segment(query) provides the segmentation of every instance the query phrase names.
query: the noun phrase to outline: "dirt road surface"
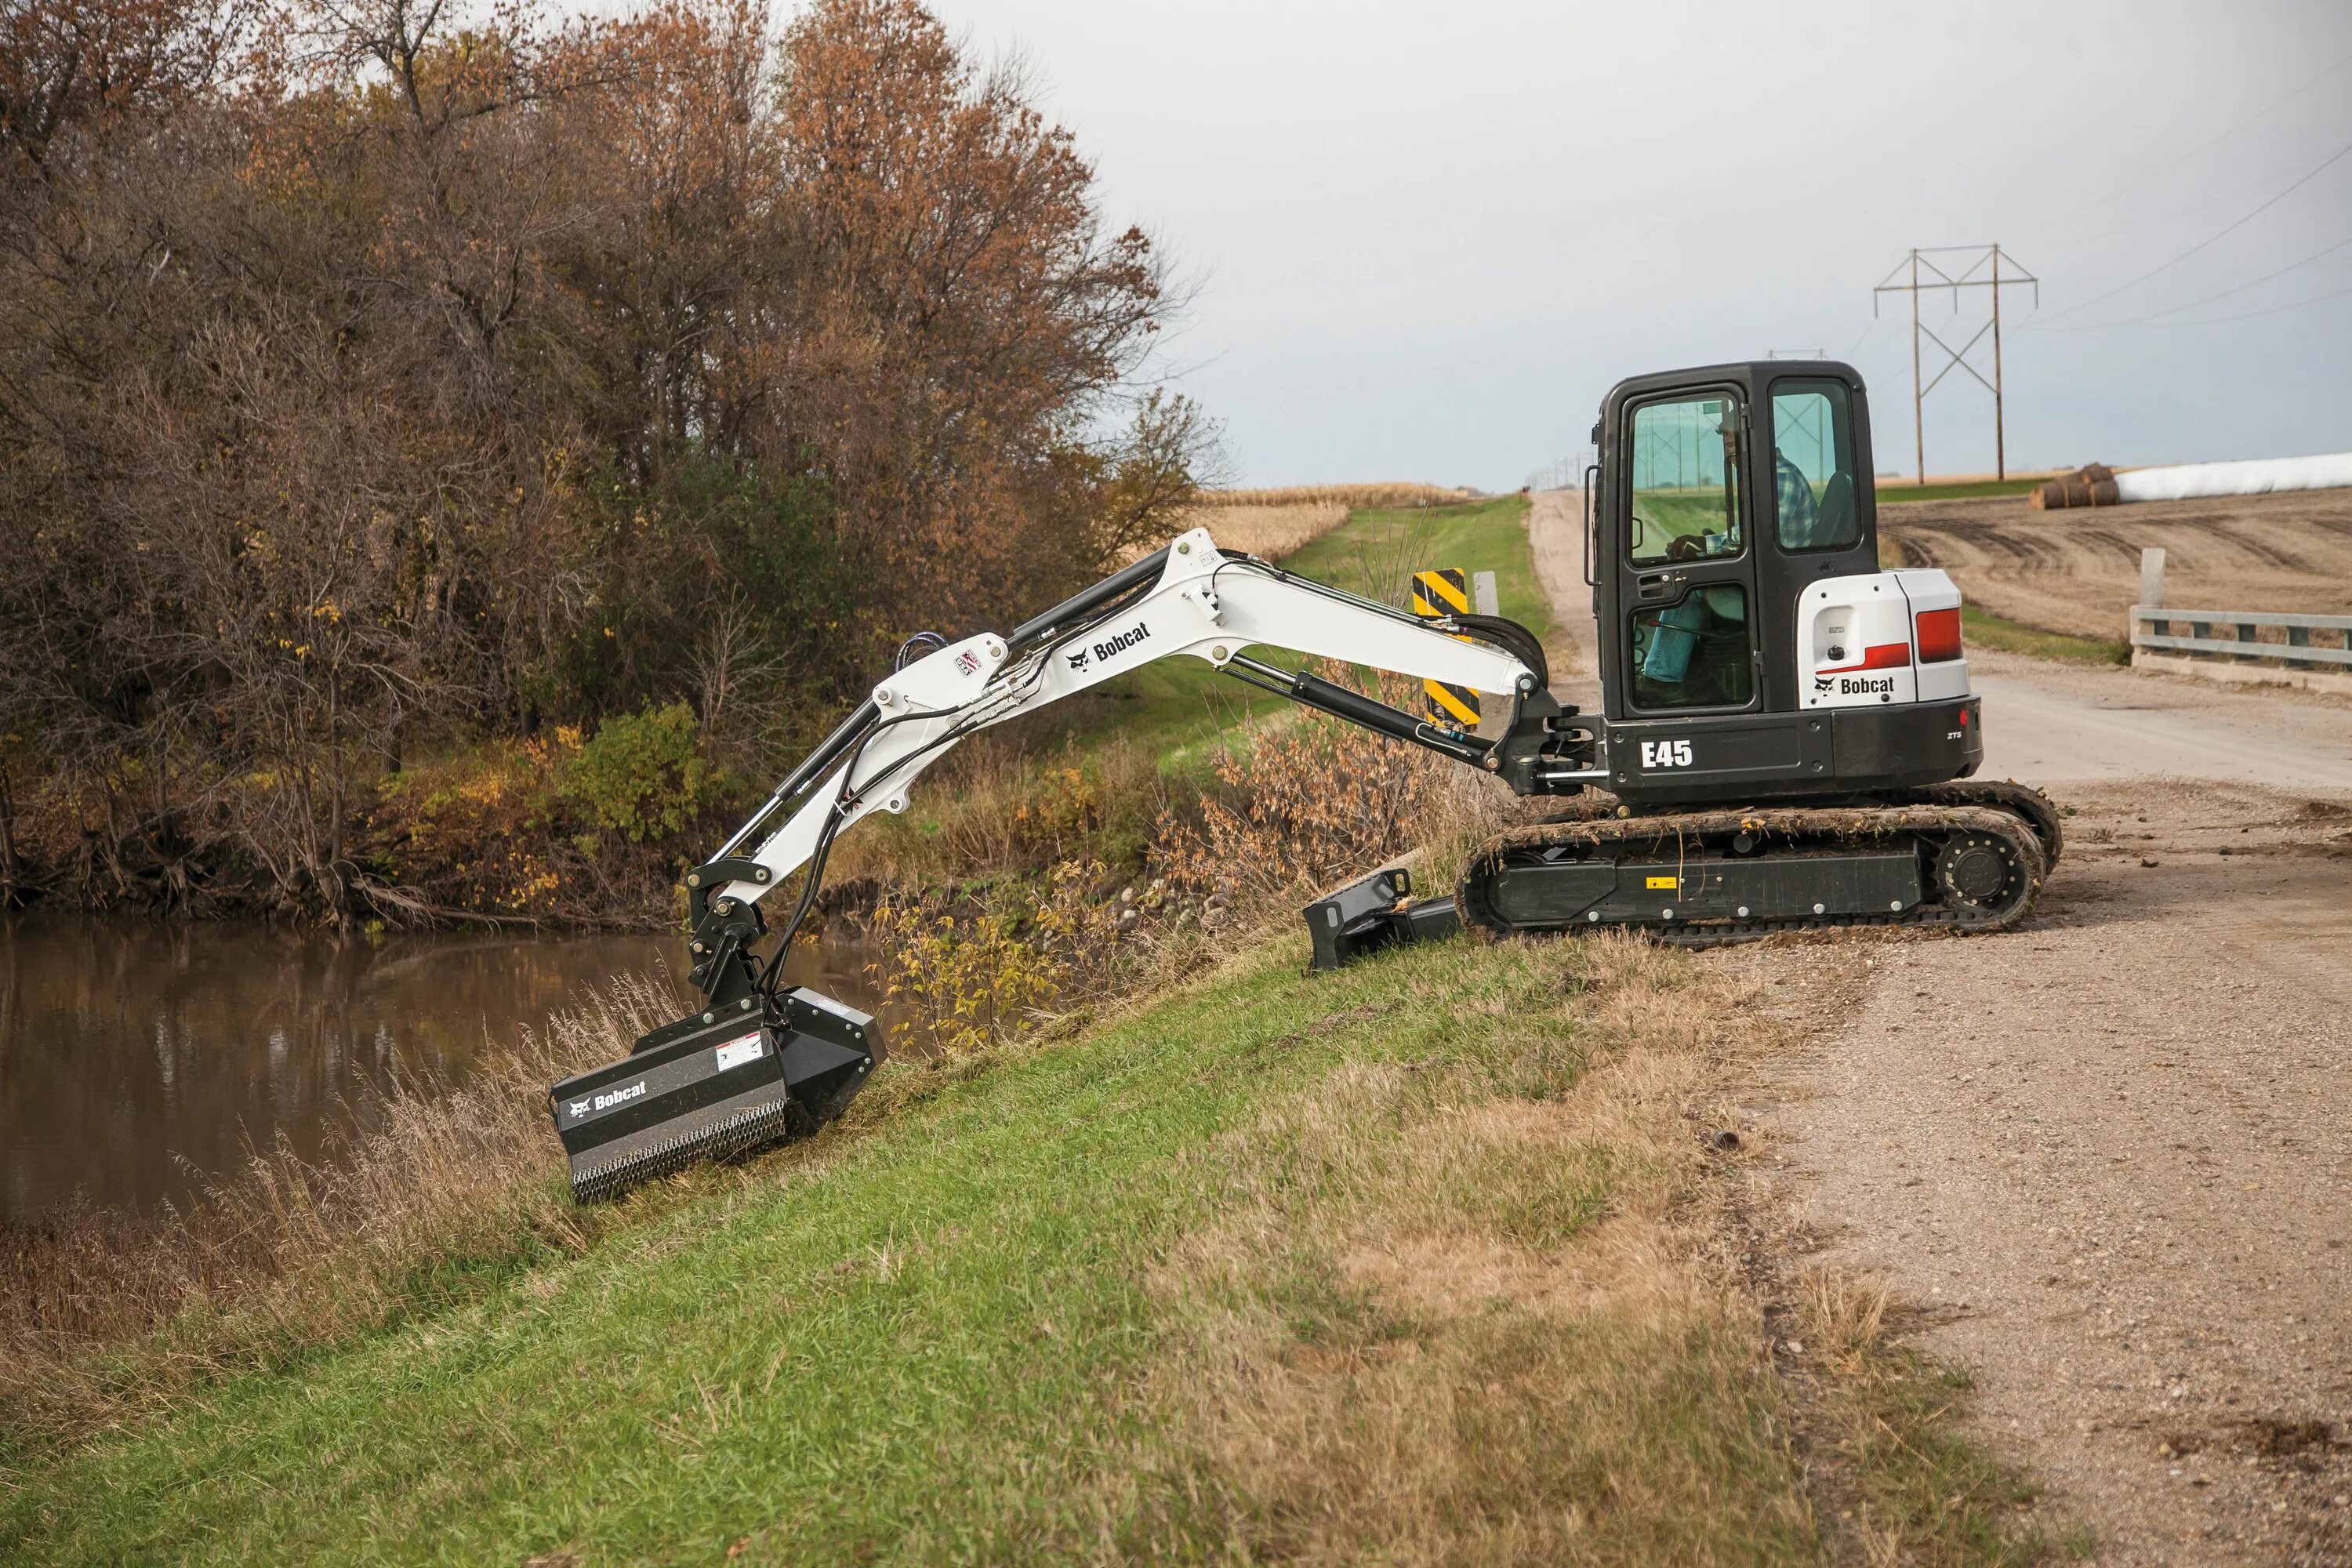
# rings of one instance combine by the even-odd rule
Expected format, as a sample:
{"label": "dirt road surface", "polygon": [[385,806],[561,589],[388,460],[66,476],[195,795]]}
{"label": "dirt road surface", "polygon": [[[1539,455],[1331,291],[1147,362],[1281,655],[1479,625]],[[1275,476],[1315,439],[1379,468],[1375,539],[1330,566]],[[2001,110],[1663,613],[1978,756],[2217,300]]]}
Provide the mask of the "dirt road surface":
{"label": "dirt road surface", "polygon": [[2044,784],[2168,777],[2256,784],[2291,790],[2352,789],[2352,701],[2224,688],[2191,679],[2054,663],[1974,649],[1969,652],[1972,683],[1982,696],[1987,752],[1982,775]]}
{"label": "dirt road surface", "polygon": [[1597,708],[1597,654],[1589,586],[1583,581],[1584,545],[1581,491],[1537,492],[1531,499],[1528,526],[1538,575],[1553,612],[1554,625],[1545,650],[1551,665],[1554,689],[1564,696],[1576,691],[1574,700],[1589,708]]}
{"label": "dirt road surface", "polygon": [[2261,609],[2325,614],[2352,613],[2352,490],[2336,489],[2046,511],[2033,510],[2021,496],[1882,505],[1879,513],[1887,562],[1944,567],[1973,604],[2020,623],[2113,641],[2124,638],[2127,610],[2137,602],[2140,549],[2152,545],[2167,549],[2166,603],[2190,608]]}
{"label": "dirt road surface", "polygon": [[[1992,1447],[2043,1481],[2053,1527],[2080,1522],[2109,1564],[2352,1563],[2352,705],[1971,652],[1989,742],[1987,774],[2040,784],[2067,810],[2068,849],[2032,921],[2007,936],[1805,943],[1709,960],[1757,964],[1787,1014],[1807,1020],[1808,1047],[1740,1082],[1756,1199],[1803,1251],[1788,1268],[1829,1267],[1879,1275],[1914,1314],[1919,1348],[1972,1369],[1977,1415]],[[1584,615],[1573,500],[1537,510],[1537,558],[1555,601],[1574,583],[1563,621]]]}

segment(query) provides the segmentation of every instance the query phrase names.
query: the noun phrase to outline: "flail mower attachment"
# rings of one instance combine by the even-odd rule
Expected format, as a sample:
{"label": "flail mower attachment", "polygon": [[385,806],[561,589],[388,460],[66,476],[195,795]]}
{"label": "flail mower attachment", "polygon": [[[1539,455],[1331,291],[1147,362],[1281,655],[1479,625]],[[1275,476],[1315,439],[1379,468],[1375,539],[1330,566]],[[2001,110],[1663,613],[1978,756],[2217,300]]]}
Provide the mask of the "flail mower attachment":
{"label": "flail mower attachment", "polygon": [[698,1161],[738,1156],[789,1137],[805,1134],[839,1113],[870,1074],[875,1027],[872,1017],[805,988],[784,992],[769,1009],[755,995],[682,1019],[644,1036],[626,1058],[562,1080],[551,1089],[551,1109],[568,1159],[575,1200],[589,1203]]}

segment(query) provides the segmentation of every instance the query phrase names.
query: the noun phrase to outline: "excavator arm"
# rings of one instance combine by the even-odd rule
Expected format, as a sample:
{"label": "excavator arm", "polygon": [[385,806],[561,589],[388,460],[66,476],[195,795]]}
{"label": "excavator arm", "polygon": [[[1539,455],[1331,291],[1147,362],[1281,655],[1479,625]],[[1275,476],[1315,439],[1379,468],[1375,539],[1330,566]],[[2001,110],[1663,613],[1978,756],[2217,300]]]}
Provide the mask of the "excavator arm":
{"label": "excavator arm", "polygon": [[[1484,770],[1505,773],[1521,793],[1558,792],[1601,773],[1545,753],[1560,711],[1547,693],[1541,648],[1523,627],[1487,616],[1426,620],[1241,554],[1220,552],[1206,530],[1196,530],[1004,637],[987,632],[938,648],[896,670],[777,790],[710,862],[688,874],[698,984],[719,1004],[734,1002],[748,984],[764,992],[814,896],[827,851],[839,834],[873,811],[903,812],[919,776],[964,738],[1170,657],[1195,657],[1253,685]],[[1262,646],[1509,696],[1512,721],[1500,742],[1439,726],[1307,672],[1284,669],[1250,658],[1245,650]],[[765,923],[754,911],[764,896],[804,867],[811,869],[778,949],[758,977],[743,967]]]}
{"label": "excavator arm", "polygon": [[[1550,699],[1541,647],[1523,626],[1492,616],[1420,618],[1236,552],[1223,552],[1198,529],[1006,635],[977,634],[904,663],[779,785],[712,860],[688,873],[693,982],[708,1000],[701,1010],[641,1037],[627,1058],[568,1078],[551,1088],[551,1112],[570,1160],[573,1194],[585,1202],[700,1159],[729,1157],[812,1129],[839,1113],[872,1068],[879,1036],[872,1018],[815,992],[780,985],[783,962],[815,900],[830,847],[841,833],[873,811],[902,811],[919,775],[964,738],[1171,656],[1194,657],[1244,681],[1499,776],[1520,793],[1570,793],[1603,777],[1596,736]],[[1262,646],[1509,696],[1508,726],[1494,740],[1434,724],[1314,675],[1260,662],[1246,651]],[[761,900],[802,871],[795,904],[763,959],[755,950],[769,932]]]}

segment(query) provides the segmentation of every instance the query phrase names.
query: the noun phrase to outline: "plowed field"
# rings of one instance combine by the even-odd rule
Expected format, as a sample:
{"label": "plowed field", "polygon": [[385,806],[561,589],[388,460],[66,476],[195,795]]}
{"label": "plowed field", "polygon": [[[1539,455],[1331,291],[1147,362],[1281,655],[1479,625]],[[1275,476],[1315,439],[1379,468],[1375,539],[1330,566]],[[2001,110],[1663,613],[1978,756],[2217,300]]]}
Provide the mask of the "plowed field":
{"label": "plowed field", "polygon": [[2126,612],[2137,602],[2140,549],[2155,545],[2168,551],[2166,603],[2179,607],[2352,614],[2352,490],[2342,489],[2046,511],[2033,510],[2021,496],[1881,505],[1882,554],[1889,564],[1943,567],[1970,602],[2005,619],[2055,631],[2119,642],[2127,635]]}

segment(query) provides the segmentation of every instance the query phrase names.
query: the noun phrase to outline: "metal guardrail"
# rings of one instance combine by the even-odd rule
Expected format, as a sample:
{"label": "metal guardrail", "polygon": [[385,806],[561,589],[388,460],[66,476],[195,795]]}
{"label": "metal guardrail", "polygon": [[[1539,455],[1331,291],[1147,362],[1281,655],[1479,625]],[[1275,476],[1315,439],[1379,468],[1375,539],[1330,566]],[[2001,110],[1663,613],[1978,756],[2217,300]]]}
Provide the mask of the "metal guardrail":
{"label": "metal guardrail", "polygon": [[[2140,606],[2130,610],[2132,647],[2217,658],[2272,660],[2304,668],[2352,668],[2352,616],[2336,616]],[[2336,647],[2311,642],[2313,632],[2336,633]],[[2263,640],[2257,635],[2265,628],[2284,630],[2279,640]],[[2175,636],[2169,628],[2185,623],[2190,635]]]}

